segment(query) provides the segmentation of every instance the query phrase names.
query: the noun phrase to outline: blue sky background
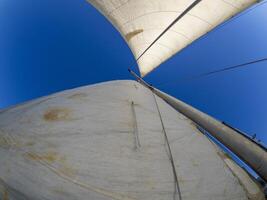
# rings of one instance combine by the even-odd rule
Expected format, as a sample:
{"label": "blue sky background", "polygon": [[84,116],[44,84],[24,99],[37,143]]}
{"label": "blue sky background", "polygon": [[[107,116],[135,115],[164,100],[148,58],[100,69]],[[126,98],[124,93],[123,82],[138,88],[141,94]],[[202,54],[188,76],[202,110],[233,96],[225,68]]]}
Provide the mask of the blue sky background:
{"label": "blue sky background", "polygon": [[[0,109],[38,97],[66,89],[104,81],[120,79],[133,79],[128,73],[127,68],[133,63],[134,59],[128,47],[119,34],[103,16],[84,0],[1,0],[0,5]],[[232,20],[191,45],[175,56],[146,77],[147,81],[162,90],[194,106],[199,109],[244,131],[251,135],[257,134],[257,138],[267,143],[267,61],[242,68],[190,81],[178,81],[187,77],[260,58],[267,57],[267,4],[264,0],[261,5],[243,15]]]}

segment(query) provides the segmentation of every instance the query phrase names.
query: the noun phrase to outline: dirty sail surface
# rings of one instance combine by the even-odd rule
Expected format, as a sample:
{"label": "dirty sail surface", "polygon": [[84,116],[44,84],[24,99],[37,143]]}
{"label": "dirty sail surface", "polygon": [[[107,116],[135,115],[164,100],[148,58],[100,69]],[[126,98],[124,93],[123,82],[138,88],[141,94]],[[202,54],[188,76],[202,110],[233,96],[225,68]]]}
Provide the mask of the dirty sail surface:
{"label": "dirty sail surface", "polygon": [[[192,122],[176,111],[146,88],[134,81],[114,81],[66,91],[46,97],[0,112],[0,200],[27,200],[83,200],[142,200],[179,199],[178,191],[182,200],[224,200],[229,199],[234,200],[263,199],[262,194],[257,186],[242,169],[237,166],[201,133],[197,130]],[[174,169],[170,161],[170,154],[173,156]],[[163,125],[168,139],[163,135]],[[174,179],[174,170],[177,174],[177,180]],[[178,182],[179,191],[175,188]],[[169,143],[171,153],[167,147]]]}
{"label": "dirty sail surface", "polygon": [[[175,19],[193,3],[193,0],[86,0],[95,6],[104,16],[106,16],[122,35],[128,44],[137,59],[143,52],[171,23]],[[138,62],[140,72],[143,77],[167,59],[191,43],[195,40],[226,20],[250,6],[257,2],[257,0],[202,0],[157,41]]]}

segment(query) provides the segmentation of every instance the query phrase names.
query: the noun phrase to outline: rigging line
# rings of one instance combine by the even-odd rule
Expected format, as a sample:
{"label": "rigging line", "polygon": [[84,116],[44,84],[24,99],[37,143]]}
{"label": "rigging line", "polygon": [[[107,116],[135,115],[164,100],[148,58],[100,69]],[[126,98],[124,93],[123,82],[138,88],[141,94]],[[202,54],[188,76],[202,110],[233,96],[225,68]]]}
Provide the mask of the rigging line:
{"label": "rigging line", "polygon": [[267,0],[259,0],[258,3],[253,6],[250,7],[246,9],[240,13],[238,13],[227,20],[216,26],[211,30],[209,31],[205,34],[201,36],[192,43],[187,46],[188,47],[193,44],[201,40],[202,40],[207,37],[212,33],[214,33],[214,32],[219,30],[228,24],[231,23],[244,15],[245,15],[250,12],[254,10],[260,6],[261,6],[266,3],[267,3]]}
{"label": "rigging line", "polygon": [[172,22],[166,29],[164,29],[162,33],[147,47],[136,60],[136,62],[153,46],[170,28],[182,18],[192,9],[199,3],[203,0],[196,0],[188,7],[173,21]]}
{"label": "rigging line", "polygon": [[265,58],[259,59],[244,63],[227,67],[220,69],[208,72],[203,73],[199,75],[188,77],[177,81],[164,83],[159,84],[160,86],[174,84],[181,82],[189,81],[202,78],[208,76],[223,72],[228,71],[239,68],[249,66],[249,65],[261,62],[267,61],[267,57]]}
{"label": "rigging line", "polygon": [[160,120],[164,135],[167,145],[169,153],[169,157],[171,162],[173,173],[176,185],[176,189],[178,193],[179,199],[180,200],[182,200],[182,197],[180,188],[177,174],[174,161],[172,154],[171,148],[170,146],[168,137],[166,131],[163,121],[161,113],[154,93],[153,91],[152,93],[156,106],[159,116]]}

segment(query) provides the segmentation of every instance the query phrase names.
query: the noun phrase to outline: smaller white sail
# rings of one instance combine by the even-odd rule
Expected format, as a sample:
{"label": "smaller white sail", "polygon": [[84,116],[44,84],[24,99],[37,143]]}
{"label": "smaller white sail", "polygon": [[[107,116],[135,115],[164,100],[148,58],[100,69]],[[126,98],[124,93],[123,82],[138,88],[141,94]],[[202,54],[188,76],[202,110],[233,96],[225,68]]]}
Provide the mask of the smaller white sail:
{"label": "smaller white sail", "polygon": [[[106,16],[122,35],[128,44],[137,59],[144,51],[162,32],[168,25],[189,7],[195,0],[87,0],[92,4],[105,16]],[[158,40],[138,61],[139,69],[142,76],[144,76],[172,56],[200,37],[231,17],[257,2],[257,0],[202,0]]]}

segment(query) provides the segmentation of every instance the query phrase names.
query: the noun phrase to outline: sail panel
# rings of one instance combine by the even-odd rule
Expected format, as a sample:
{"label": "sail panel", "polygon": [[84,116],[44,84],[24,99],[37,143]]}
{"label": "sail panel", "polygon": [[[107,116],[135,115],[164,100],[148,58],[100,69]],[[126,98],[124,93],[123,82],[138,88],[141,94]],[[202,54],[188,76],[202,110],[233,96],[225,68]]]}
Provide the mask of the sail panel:
{"label": "sail panel", "polygon": [[[87,0],[93,5],[105,16],[108,18],[121,34],[129,46],[136,58],[138,58],[144,51],[171,23],[175,19],[189,7],[194,1],[194,0],[137,0]],[[257,0],[203,0],[192,9],[172,27],[138,60],[138,64],[141,75],[144,76],[172,56],[203,35],[210,31],[223,22],[257,2]]]}
{"label": "sail panel", "polygon": [[[124,80],[126,81],[114,81],[78,88],[57,93],[0,112],[0,200],[27,200],[157,200],[162,199],[166,200],[179,199],[175,185],[179,184],[182,200],[227,200],[264,200],[263,194],[258,186],[248,174],[221,151],[204,135],[198,130],[190,120],[175,110],[162,99],[137,82]],[[162,130],[160,115],[166,131],[167,140]],[[170,161],[170,153],[173,159],[174,169]],[[176,183],[173,169],[178,176]],[[171,153],[167,147],[167,141],[170,145]]]}

